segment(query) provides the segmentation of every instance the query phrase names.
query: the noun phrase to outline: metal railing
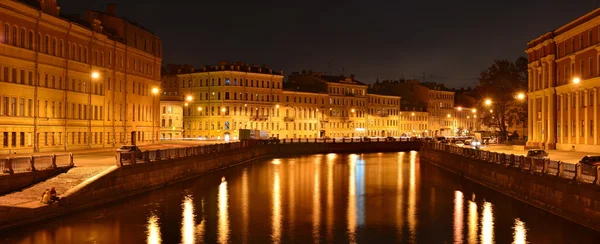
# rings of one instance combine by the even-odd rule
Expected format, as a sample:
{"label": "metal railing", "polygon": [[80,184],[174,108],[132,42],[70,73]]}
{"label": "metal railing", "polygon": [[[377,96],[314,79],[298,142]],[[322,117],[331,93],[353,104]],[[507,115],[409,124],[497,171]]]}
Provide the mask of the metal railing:
{"label": "metal railing", "polygon": [[529,157],[510,154],[499,153],[469,148],[464,148],[451,145],[447,145],[436,143],[424,142],[421,148],[432,150],[440,151],[478,159],[484,162],[499,164],[518,169],[522,171],[529,172],[534,174],[554,176],[556,177],[573,180],[579,183],[590,183],[596,185],[600,185],[600,166],[592,166],[580,163],[574,164],[546,159],[533,158]]}
{"label": "metal railing", "polygon": [[[364,141],[360,138],[346,138],[336,141],[336,139],[326,140],[315,138],[306,138],[302,139],[283,139],[278,141],[270,140],[254,140],[220,144],[204,145],[192,147],[186,147],[150,150],[139,152],[116,152],[116,162],[117,166],[121,166],[129,164],[146,163],[176,159],[195,156],[228,151],[246,148],[259,144],[280,144],[303,143],[370,143],[374,142],[397,143],[402,142],[398,140],[394,142],[387,141],[383,138],[369,141]],[[2,161],[0,159],[0,165],[2,165]],[[412,140],[416,142],[421,140]]]}
{"label": "metal railing", "polygon": [[69,154],[57,154],[47,155],[27,156],[9,157],[0,159],[0,174],[11,174],[55,169],[59,167],[70,167],[74,166],[73,156],[70,152]]}

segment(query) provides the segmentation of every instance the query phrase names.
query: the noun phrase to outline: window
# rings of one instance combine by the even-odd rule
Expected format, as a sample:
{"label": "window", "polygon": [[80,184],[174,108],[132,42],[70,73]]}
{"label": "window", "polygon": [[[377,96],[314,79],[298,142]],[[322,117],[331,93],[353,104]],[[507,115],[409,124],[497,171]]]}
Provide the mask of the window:
{"label": "window", "polygon": [[225,78],[225,85],[228,86],[230,85],[230,78]]}
{"label": "window", "polygon": [[582,137],[586,135],[584,133],[585,125],[585,120],[581,120],[581,135]]}
{"label": "window", "polygon": [[590,125],[590,132],[589,136],[592,137],[594,136],[594,124],[593,120],[590,120],[589,127]]}

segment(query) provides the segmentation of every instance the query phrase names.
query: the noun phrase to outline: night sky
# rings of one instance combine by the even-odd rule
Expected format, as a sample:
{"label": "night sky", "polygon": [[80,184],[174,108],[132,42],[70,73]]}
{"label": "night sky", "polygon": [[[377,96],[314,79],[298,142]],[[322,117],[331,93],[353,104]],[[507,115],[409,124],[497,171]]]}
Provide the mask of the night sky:
{"label": "night sky", "polygon": [[128,0],[124,1],[106,0],[85,1],[79,0],[59,0],[62,13],[82,13],[85,8],[105,11],[106,3],[117,2],[117,14],[139,23],[156,33],[163,41],[164,63],[189,64],[199,67],[205,64],[215,65],[220,61],[238,61],[267,65],[275,70],[283,69],[286,74],[303,69],[349,75],[354,73],[357,79],[370,84],[376,79],[423,78],[423,71],[427,81],[443,82],[450,87],[470,86],[475,84],[481,70],[490,65],[494,59],[506,58],[513,59],[525,54],[526,43],[542,34],[553,30],[600,6],[600,0],[520,0],[488,1],[408,1],[396,0],[378,1],[334,0],[272,1],[226,0]]}

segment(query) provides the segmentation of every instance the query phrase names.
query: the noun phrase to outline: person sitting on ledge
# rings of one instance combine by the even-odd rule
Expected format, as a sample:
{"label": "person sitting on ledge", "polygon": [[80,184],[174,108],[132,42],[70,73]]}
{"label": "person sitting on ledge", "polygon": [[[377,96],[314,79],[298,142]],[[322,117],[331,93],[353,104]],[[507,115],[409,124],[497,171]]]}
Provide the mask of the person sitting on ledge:
{"label": "person sitting on ledge", "polygon": [[45,189],[47,190],[42,194],[41,203],[46,204],[50,204],[50,191],[49,189]]}
{"label": "person sitting on ledge", "polygon": [[54,202],[58,202],[59,201],[59,197],[57,197],[56,191],[54,187],[52,187],[50,191],[50,203]]}

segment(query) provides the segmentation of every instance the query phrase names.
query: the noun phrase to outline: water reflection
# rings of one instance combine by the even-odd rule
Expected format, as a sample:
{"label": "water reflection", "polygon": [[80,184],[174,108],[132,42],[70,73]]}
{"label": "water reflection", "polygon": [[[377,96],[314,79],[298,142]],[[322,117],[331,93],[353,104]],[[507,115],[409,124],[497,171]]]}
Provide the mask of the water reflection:
{"label": "water reflection", "polygon": [[195,217],[193,199],[190,195],[184,197],[182,205],[183,209],[182,218],[182,229],[181,227],[182,234],[182,238],[181,243],[186,244],[190,244],[195,243]]}
{"label": "water reflection", "polygon": [[356,167],[357,155],[352,154],[354,155],[350,155],[349,168],[349,175],[348,182],[349,180],[348,189],[348,199],[347,222],[348,235],[349,243],[356,243],[356,210],[357,212],[356,205]]}
{"label": "water reflection", "polygon": [[312,232],[313,236],[313,242],[318,244],[320,237],[320,226],[321,214],[320,185],[320,157],[315,161],[316,165],[314,172],[313,193],[313,204],[312,208],[313,218],[312,222],[313,224]]}
{"label": "water reflection", "polygon": [[469,201],[469,206],[468,213],[469,217],[468,228],[468,242],[469,244],[473,244],[478,243],[477,237],[478,227],[478,214],[477,205],[474,201]]}
{"label": "water reflection", "polygon": [[410,151],[409,162],[410,165],[409,170],[409,183],[408,206],[408,214],[407,212],[410,240],[412,243],[416,242],[417,214],[416,215],[417,209],[417,200],[416,177],[416,159],[417,151]]}
{"label": "water reflection", "polygon": [[400,152],[397,165],[396,194],[396,225],[397,237],[399,240],[402,238],[402,234],[404,225],[404,218],[403,214],[404,212],[403,197],[404,193],[403,188],[403,164],[404,152]]}
{"label": "water reflection", "polygon": [[516,244],[523,244],[527,243],[526,238],[526,233],[527,231],[525,227],[525,223],[523,222],[518,218],[516,220],[515,218],[515,223],[513,228],[514,234],[514,239],[513,243]]}
{"label": "water reflection", "polygon": [[493,208],[491,203],[486,201],[483,204],[483,208],[481,224],[481,243],[485,244],[489,244],[494,243],[494,223]]}
{"label": "water reflection", "polygon": [[274,170],[275,170],[273,185],[272,213],[272,243],[279,243],[281,240],[281,197],[280,182],[279,167],[276,166]]}
{"label": "water reflection", "polygon": [[332,242],[333,238],[333,229],[334,219],[333,206],[334,202],[333,193],[333,167],[335,162],[336,154],[328,154],[327,157],[327,220],[326,224],[327,232],[327,238],[328,242]]}
{"label": "water reflection", "polygon": [[463,243],[463,224],[464,226],[463,219],[463,201],[464,197],[462,192],[458,191],[455,191],[454,204],[454,243]]}
{"label": "water reflection", "polygon": [[218,243],[229,243],[229,224],[228,201],[228,193],[227,182],[223,176],[220,186],[219,184],[218,201]]}
{"label": "water reflection", "polygon": [[147,243],[150,244],[158,244],[162,243],[162,241],[160,229],[159,220],[158,216],[154,213],[151,213],[151,214],[147,221]]}
{"label": "water reflection", "polygon": [[248,188],[248,169],[244,167],[242,174],[242,194],[241,198],[242,206],[242,239],[243,243],[247,243],[248,241],[248,235],[249,213],[249,204],[248,193],[249,195]]}
{"label": "water reflection", "polygon": [[[418,153],[397,153],[346,155],[315,155],[246,164],[186,182],[176,184],[112,204],[45,221],[30,227],[0,233],[0,243],[22,244],[43,243],[270,243],[469,243],[572,243],[577,242],[596,243],[598,233],[570,223],[463,179],[429,164],[419,162]],[[477,200],[472,193],[477,193]]]}

